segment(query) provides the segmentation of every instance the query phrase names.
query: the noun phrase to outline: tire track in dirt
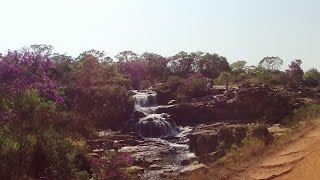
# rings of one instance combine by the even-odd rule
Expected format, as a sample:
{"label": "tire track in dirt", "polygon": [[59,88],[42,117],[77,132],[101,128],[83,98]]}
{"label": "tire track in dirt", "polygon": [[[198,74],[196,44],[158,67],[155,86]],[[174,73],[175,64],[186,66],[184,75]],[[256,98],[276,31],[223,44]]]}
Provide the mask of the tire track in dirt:
{"label": "tire track in dirt", "polygon": [[310,131],[306,132],[303,136],[296,140],[288,144],[281,150],[272,154],[261,161],[241,174],[242,179],[267,180],[272,179],[287,180],[316,180],[320,179],[320,120],[313,121],[314,127]]}

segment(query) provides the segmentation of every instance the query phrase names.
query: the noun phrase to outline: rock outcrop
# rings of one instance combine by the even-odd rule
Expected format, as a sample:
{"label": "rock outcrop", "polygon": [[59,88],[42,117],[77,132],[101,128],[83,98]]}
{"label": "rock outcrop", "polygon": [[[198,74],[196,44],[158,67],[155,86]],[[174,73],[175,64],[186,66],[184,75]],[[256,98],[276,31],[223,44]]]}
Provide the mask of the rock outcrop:
{"label": "rock outcrop", "polygon": [[255,120],[258,118],[270,123],[279,123],[280,120],[291,113],[295,107],[290,98],[278,90],[267,85],[252,85],[248,87],[242,87],[225,92],[219,95],[211,95],[199,98],[194,103],[178,104],[171,106],[157,109],[158,113],[169,113],[178,125],[192,125],[209,122],[215,122],[225,120]]}
{"label": "rock outcrop", "polygon": [[218,123],[207,125],[200,125],[197,127],[188,135],[189,139],[189,150],[199,156],[201,162],[206,162],[208,161],[213,162],[217,160],[221,157],[225,155],[233,146],[241,147],[243,140],[248,137],[258,139],[265,143],[265,145],[269,145],[274,139],[273,135],[268,130],[268,126],[264,125],[251,123],[252,124],[238,124]]}
{"label": "rock outcrop", "polygon": [[196,128],[190,133],[189,138],[189,147],[190,151],[195,153],[197,155],[201,155],[219,151],[223,151],[230,148],[234,144],[239,145],[244,138],[246,137],[248,128],[246,125],[236,125],[217,123],[210,125],[201,125]]}

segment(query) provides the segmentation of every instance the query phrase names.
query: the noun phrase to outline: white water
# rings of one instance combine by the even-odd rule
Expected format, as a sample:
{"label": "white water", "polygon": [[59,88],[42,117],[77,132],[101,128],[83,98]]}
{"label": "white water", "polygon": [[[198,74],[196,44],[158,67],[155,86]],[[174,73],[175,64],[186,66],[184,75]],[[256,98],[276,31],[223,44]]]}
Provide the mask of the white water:
{"label": "white water", "polygon": [[165,113],[157,114],[156,111],[159,108],[165,106],[161,106],[157,105],[156,100],[156,92],[148,90],[142,91],[140,91],[134,90],[135,95],[132,96],[135,100],[135,111],[138,111],[143,113],[147,116],[146,117],[140,118],[138,122],[136,124],[136,129],[140,135],[144,136],[145,137],[172,137],[178,134],[179,130],[176,125],[175,122],[170,119],[169,115]]}
{"label": "white water", "polygon": [[[162,169],[158,170],[152,170],[146,169],[145,172],[141,178],[144,179],[159,179],[159,175],[165,170],[169,170],[178,171],[184,167],[180,164],[183,160],[193,158],[195,155],[189,151],[188,141],[187,134],[193,129],[190,127],[178,127],[173,120],[171,120],[169,115],[165,113],[156,113],[157,109],[161,107],[169,107],[173,105],[157,105],[156,98],[157,94],[152,91],[147,90],[145,91],[132,91],[136,94],[132,96],[135,100],[135,110],[143,113],[147,116],[141,118],[135,122],[135,128],[137,132],[141,135],[150,133],[154,135],[152,131],[160,132],[161,136],[144,136],[144,143],[140,145],[136,146],[132,146],[122,147],[120,151],[132,153],[135,158],[154,159],[158,158],[161,160],[154,163],[162,167]],[[165,138],[170,137],[169,140]]]}

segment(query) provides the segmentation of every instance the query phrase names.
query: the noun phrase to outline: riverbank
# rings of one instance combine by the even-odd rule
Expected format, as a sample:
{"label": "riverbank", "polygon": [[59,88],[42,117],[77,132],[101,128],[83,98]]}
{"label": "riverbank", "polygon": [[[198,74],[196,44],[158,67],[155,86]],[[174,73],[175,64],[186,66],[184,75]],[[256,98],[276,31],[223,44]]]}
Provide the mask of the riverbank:
{"label": "riverbank", "polygon": [[314,177],[319,177],[317,172],[318,157],[317,148],[320,142],[320,119],[312,121],[311,125],[303,121],[298,124],[293,128],[277,138],[272,145],[266,146],[256,141],[246,145],[243,147],[233,151],[231,151],[224,157],[214,163],[206,163],[209,169],[207,173],[196,174],[185,179],[209,179],[207,180],[216,179],[233,179],[237,180],[252,179],[298,179],[295,177],[302,177],[300,179],[307,179],[305,177],[309,177],[309,179],[314,179]]}

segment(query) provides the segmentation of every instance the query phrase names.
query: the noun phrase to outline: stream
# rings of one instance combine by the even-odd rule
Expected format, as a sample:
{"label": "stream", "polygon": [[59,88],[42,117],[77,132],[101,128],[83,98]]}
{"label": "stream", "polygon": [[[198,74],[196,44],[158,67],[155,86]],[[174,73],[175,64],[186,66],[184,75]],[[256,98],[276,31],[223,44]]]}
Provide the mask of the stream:
{"label": "stream", "polygon": [[175,122],[171,119],[169,115],[165,113],[160,114],[156,113],[158,108],[171,105],[157,105],[156,98],[156,93],[150,90],[146,90],[142,91],[132,91],[135,93],[133,97],[135,101],[135,113],[139,113],[142,117],[134,119],[134,115],[129,121],[130,126],[144,139],[142,144],[135,146],[125,146],[120,149],[121,152],[128,152],[132,154],[134,158],[148,163],[149,167],[146,168],[144,173],[141,179],[160,179],[159,175],[164,172],[169,172],[178,171],[183,168],[182,163],[184,161],[195,157],[195,155],[189,151],[187,134],[193,129],[190,127],[183,127],[177,126]]}

